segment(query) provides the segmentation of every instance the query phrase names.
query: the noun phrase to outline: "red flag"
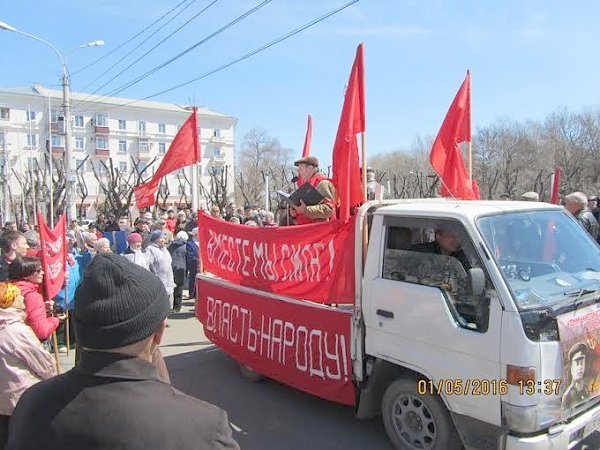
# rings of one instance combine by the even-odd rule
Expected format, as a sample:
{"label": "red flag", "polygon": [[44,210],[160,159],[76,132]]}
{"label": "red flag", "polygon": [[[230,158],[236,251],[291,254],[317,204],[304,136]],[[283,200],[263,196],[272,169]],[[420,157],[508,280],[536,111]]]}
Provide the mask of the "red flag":
{"label": "red flag", "polygon": [[47,300],[54,298],[62,288],[65,280],[66,262],[66,219],[64,214],[61,216],[54,229],[50,229],[45,222],[42,214],[38,212],[38,219],[40,235],[42,265],[44,272],[44,287]]}
{"label": "red flag", "polygon": [[467,75],[448,111],[432,147],[430,155],[430,162],[436,172],[440,175],[442,183],[441,194],[446,197],[450,196],[463,199],[479,199],[479,196],[467,174],[459,145],[462,142],[471,142],[470,99],[470,74],[467,70]]}
{"label": "red flag", "polygon": [[349,219],[351,208],[359,205],[365,201],[361,184],[361,179],[359,163],[358,146],[356,140],[356,134],[365,131],[365,104],[363,44],[359,44],[349,79],[333,151],[332,181],[337,189],[340,203],[339,214],[340,220],[345,221]]}
{"label": "red flag", "polygon": [[137,186],[134,189],[137,207],[141,208],[149,206],[154,203],[154,196],[159,184],[161,178],[176,170],[193,164],[199,161],[200,152],[199,147],[197,123],[196,114],[197,108],[194,107],[192,113],[180,129],[171,144],[153,177],[148,181]]}
{"label": "red flag", "polygon": [[550,203],[554,204],[558,204],[559,202],[559,192],[560,184],[561,168],[560,166],[556,166],[552,177],[552,184],[551,199]]}
{"label": "red flag", "polygon": [[312,118],[310,114],[308,116],[308,121],[306,134],[305,139],[302,156],[303,158],[309,156],[310,154],[310,150],[312,135]]}

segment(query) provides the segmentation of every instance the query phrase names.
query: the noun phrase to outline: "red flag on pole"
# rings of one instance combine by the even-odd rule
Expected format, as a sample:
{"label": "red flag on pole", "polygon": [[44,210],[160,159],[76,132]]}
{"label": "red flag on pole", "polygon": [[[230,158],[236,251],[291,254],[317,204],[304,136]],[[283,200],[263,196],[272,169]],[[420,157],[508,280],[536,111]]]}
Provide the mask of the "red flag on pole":
{"label": "red flag on pole", "polygon": [[478,189],[475,189],[466,171],[459,144],[463,142],[471,142],[470,99],[470,74],[468,70],[466,77],[452,103],[448,111],[432,147],[430,155],[430,162],[434,169],[440,176],[442,183],[441,194],[446,197],[450,196],[462,199],[479,199]]}
{"label": "red flag on pole", "polygon": [[44,272],[44,287],[47,300],[54,298],[62,288],[65,280],[66,262],[66,219],[64,213],[61,217],[53,229],[50,229],[46,223],[42,214],[37,212],[40,236],[42,265]]}
{"label": "red flag on pole", "polygon": [[333,151],[332,179],[338,193],[340,203],[339,212],[339,219],[346,222],[349,218],[351,209],[365,201],[361,184],[358,148],[356,140],[356,134],[365,131],[365,101],[363,44],[359,44],[346,90],[344,102]]}
{"label": "red flag on pole", "polygon": [[310,114],[308,116],[308,121],[306,134],[305,139],[302,156],[303,158],[309,156],[310,154],[310,150],[312,135],[312,118]]}
{"label": "red flag on pole", "polygon": [[553,173],[552,180],[552,184],[551,199],[550,203],[554,204],[558,204],[559,202],[559,192],[560,184],[561,168],[560,166],[556,166]]}
{"label": "red flag on pole", "polygon": [[159,185],[161,178],[174,171],[193,164],[199,161],[200,150],[199,146],[197,122],[196,114],[197,108],[194,107],[192,113],[180,129],[171,144],[153,177],[148,181],[139,185],[134,187],[134,191],[137,207],[142,208],[152,205],[154,202],[154,197]]}

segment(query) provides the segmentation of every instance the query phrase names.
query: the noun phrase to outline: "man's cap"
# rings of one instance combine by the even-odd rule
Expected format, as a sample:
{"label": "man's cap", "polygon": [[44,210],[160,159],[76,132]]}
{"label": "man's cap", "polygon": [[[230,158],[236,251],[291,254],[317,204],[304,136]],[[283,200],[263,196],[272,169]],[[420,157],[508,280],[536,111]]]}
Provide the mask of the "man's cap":
{"label": "man's cap", "polygon": [[246,210],[250,210],[255,209],[255,206],[254,205],[246,204],[248,205],[244,205],[243,209]]}
{"label": "man's cap", "polygon": [[152,220],[153,218],[153,216],[151,212],[145,212],[143,215],[144,218],[148,220]]}
{"label": "man's cap", "polygon": [[150,235],[150,241],[153,242],[166,235],[165,231],[163,230],[154,230]]}
{"label": "man's cap", "polygon": [[130,233],[127,239],[128,243],[131,244],[139,242],[142,242],[143,240],[142,236],[138,233],[132,232],[134,233]]}
{"label": "man's cap", "polygon": [[524,193],[519,196],[523,199],[533,201],[539,201],[539,194],[535,192],[531,191],[529,191]]}
{"label": "man's cap", "polygon": [[304,164],[311,165],[315,167],[319,166],[319,159],[313,156],[305,156],[307,157],[303,157],[293,163],[295,164],[293,165],[297,166],[300,164]]}
{"label": "man's cap", "polygon": [[142,341],[156,332],[169,313],[169,301],[163,283],[151,272],[131,262],[120,254],[97,254],[86,269],[82,280],[75,293],[74,319],[77,341],[82,347],[94,349],[112,349],[122,347]]}
{"label": "man's cap", "polygon": [[[584,354],[580,357],[584,358],[587,356],[589,348],[588,347],[585,343],[579,342],[572,346],[570,350],[569,351],[569,360],[572,360],[574,356],[578,353]],[[580,359],[582,358],[578,358],[576,359]]]}

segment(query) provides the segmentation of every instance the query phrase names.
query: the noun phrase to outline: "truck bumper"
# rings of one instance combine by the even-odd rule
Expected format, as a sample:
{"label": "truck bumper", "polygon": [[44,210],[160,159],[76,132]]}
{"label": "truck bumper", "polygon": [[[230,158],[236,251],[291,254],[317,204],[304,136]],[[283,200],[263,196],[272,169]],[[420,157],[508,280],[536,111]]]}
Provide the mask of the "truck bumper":
{"label": "truck bumper", "polygon": [[590,410],[568,422],[559,426],[552,427],[548,433],[530,437],[518,437],[509,435],[506,437],[504,450],[558,450],[571,449],[596,430],[600,430],[600,403]]}

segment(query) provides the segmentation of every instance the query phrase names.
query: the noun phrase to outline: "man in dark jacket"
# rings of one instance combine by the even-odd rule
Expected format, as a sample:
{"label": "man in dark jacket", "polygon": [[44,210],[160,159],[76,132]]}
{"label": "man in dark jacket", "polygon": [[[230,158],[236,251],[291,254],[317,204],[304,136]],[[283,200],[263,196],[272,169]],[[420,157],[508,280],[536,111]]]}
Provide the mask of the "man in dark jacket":
{"label": "man in dark jacket", "polygon": [[173,312],[177,313],[181,311],[183,287],[186,273],[186,246],[188,238],[188,234],[184,231],[179,231],[174,239],[168,247],[168,251],[170,252],[172,258],[171,267],[172,265],[175,286],[174,289],[173,308]]}
{"label": "man in dark jacket", "polygon": [[599,225],[591,211],[587,208],[588,200],[587,195],[581,192],[575,192],[566,196],[564,203],[565,207],[572,215],[576,217],[581,226],[592,236],[594,240],[598,240],[599,230]]}
{"label": "man in dark jacket", "polygon": [[161,281],[150,272],[130,262],[122,256],[113,254],[99,254],[92,260],[76,293],[74,316],[77,338],[83,350],[79,364],[70,371],[35,385],[23,394],[11,418],[7,450],[34,449],[58,450],[81,449],[109,450],[186,449],[240,449],[233,439],[226,412],[215,406],[182,393],[160,378],[152,361],[154,351],[161,341],[169,308],[166,292]]}
{"label": "man in dark jacket", "polygon": [[25,236],[21,231],[5,231],[0,237],[0,247],[2,254],[0,257],[0,281],[6,281],[8,278],[8,266],[19,256],[26,256],[29,248],[29,245]]}
{"label": "man in dark jacket", "polygon": [[196,298],[196,291],[195,287],[199,258],[199,251],[198,228],[196,227],[191,230],[189,239],[186,246],[186,267],[188,278],[188,295],[190,299]]}

